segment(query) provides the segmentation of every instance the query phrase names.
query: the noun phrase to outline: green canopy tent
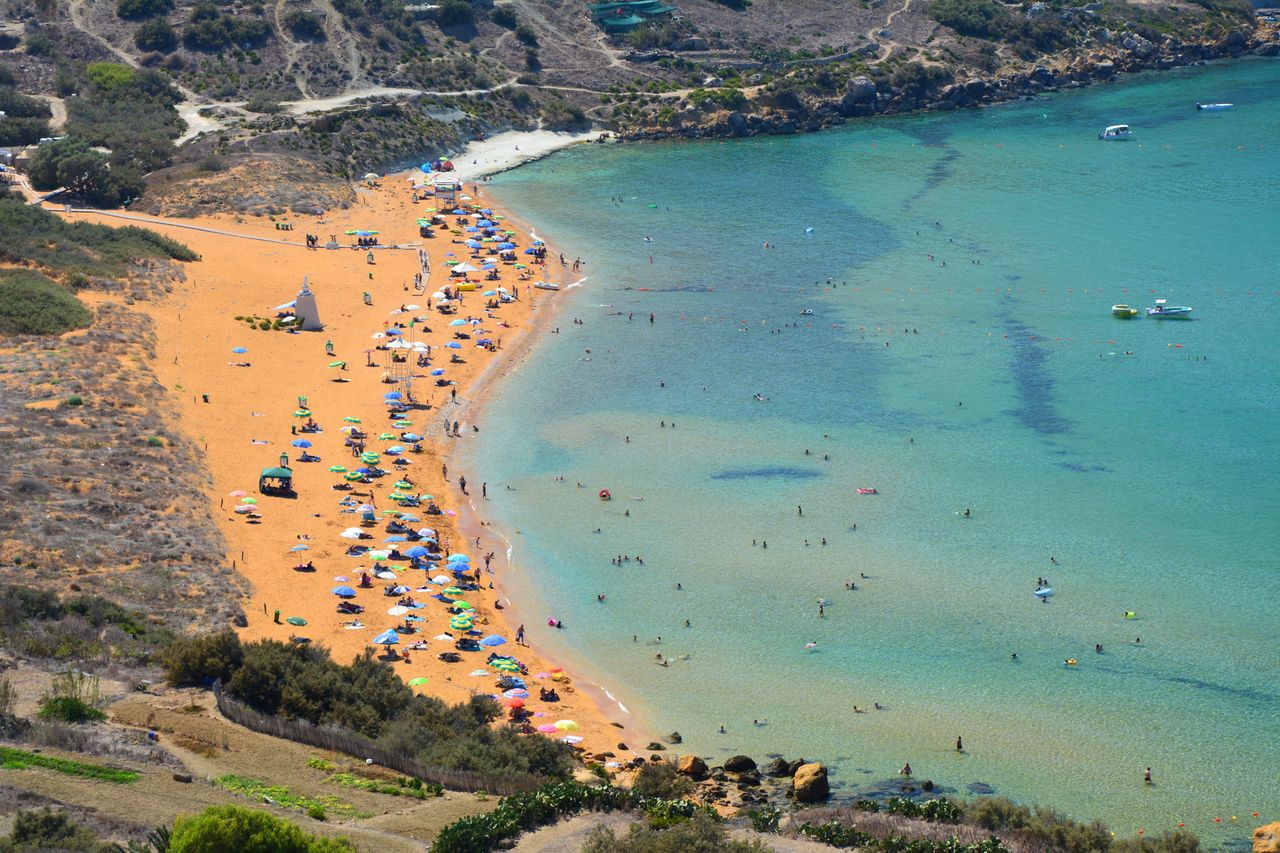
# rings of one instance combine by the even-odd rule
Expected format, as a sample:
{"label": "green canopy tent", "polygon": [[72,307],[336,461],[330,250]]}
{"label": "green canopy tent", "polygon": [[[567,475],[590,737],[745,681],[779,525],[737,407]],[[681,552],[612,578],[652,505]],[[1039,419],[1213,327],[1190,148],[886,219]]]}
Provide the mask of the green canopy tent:
{"label": "green canopy tent", "polygon": [[262,470],[259,481],[259,492],[265,495],[275,495],[292,496],[296,494],[292,484],[293,471],[286,467],[270,467]]}

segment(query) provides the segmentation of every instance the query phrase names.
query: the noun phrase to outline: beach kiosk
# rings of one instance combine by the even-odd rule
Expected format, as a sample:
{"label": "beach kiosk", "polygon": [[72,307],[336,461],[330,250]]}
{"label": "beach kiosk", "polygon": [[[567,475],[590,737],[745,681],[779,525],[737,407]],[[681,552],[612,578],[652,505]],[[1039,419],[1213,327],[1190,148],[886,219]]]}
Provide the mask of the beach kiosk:
{"label": "beach kiosk", "polygon": [[293,472],[289,467],[269,467],[262,470],[259,481],[259,492],[264,495],[292,497],[296,495],[292,483]]}

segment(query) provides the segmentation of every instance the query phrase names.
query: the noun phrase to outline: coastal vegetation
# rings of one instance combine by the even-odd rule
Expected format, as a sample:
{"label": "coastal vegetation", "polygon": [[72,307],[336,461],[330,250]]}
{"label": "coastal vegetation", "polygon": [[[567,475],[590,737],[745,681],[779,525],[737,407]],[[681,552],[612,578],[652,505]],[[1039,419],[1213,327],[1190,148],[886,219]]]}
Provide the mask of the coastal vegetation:
{"label": "coastal vegetation", "polygon": [[124,784],[136,782],[140,777],[137,772],[71,760],[10,747],[0,747],[0,767],[11,770],[19,770],[31,767],[38,767],[51,770],[61,774],[102,781]]}
{"label": "coastal vegetation", "polygon": [[271,641],[242,643],[234,633],[228,631],[204,636],[177,638],[164,652],[163,661],[167,677],[174,685],[197,685],[221,681],[227,694],[259,712],[349,730],[382,748],[414,758],[425,765],[497,777],[518,774],[555,779],[566,777],[572,764],[571,753],[565,746],[546,739],[521,736],[514,727],[492,725],[503,709],[483,695],[457,705],[415,693],[369,651],[347,666],[334,662],[325,650]]}
{"label": "coastal vegetation", "polygon": [[34,271],[18,269],[0,270],[0,335],[43,335],[58,334],[88,326],[92,318],[90,311],[69,289]]}
{"label": "coastal vegetation", "polygon": [[0,147],[28,145],[50,135],[49,119],[51,115],[49,104],[42,99],[20,94],[15,87],[16,79],[11,68],[0,63],[0,110],[6,117],[0,123]]}

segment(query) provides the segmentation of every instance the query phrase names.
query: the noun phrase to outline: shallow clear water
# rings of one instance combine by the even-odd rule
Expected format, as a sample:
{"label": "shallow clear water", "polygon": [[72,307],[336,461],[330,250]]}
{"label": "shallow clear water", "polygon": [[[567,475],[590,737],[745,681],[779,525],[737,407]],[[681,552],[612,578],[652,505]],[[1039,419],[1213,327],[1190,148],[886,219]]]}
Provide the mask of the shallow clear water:
{"label": "shallow clear water", "polygon": [[[1122,834],[1186,824],[1214,844],[1241,838],[1254,813],[1280,819],[1280,605],[1276,313],[1280,174],[1280,63],[1256,61],[1178,71],[986,110],[862,122],[818,135],[723,142],[580,147],[495,179],[492,190],[557,246],[588,261],[586,284],[553,297],[566,302],[558,328],[502,386],[470,451],[470,479],[489,482],[489,515],[512,535],[519,572],[505,581],[532,624],[554,614],[568,629],[537,636],[662,731],[679,729],[689,747],[708,755],[782,753],[826,760],[846,791],[889,777],[903,762],[963,795],[977,781],[1015,798],[1107,820]],[[1194,321],[1113,320],[1111,304],[1150,305],[1157,296],[1195,307]],[[1135,126],[1132,142],[1102,143],[1095,133],[1117,121]],[[1234,101],[1231,112],[1198,115],[1194,100]],[[1040,576],[1056,590],[1048,605],[1032,596]],[[655,652],[690,659],[656,667]],[[645,559],[612,565],[619,553]]]}

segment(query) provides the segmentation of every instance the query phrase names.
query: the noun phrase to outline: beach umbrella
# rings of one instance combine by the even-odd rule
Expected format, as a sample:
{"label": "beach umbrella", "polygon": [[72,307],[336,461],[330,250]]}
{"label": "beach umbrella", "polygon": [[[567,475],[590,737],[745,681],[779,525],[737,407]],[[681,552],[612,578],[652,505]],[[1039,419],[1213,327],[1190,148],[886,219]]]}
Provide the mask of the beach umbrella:
{"label": "beach umbrella", "polygon": [[470,563],[470,557],[461,553],[450,554],[446,562],[453,563]]}
{"label": "beach umbrella", "polygon": [[342,538],[351,539],[359,539],[363,532],[358,528],[349,528],[338,535]]}
{"label": "beach umbrella", "polygon": [[452,579],[445,575],[441,574],[431,578],[431,582],[437,584],[442,584],[451,583]]}
{"label": "beach umbrella", "polygon": [[338,369],[344,368],[347,362],[340,360],[329,363],[328,367]]}
{"label": "beach umbrella", "polygon": [[409,557],[412,559],[416,559],[426,557],[430,551],[424,547],[419,545],[411,548],[404,552]]}
{"label": "beach umbrella", "polygon": [[515,263],[513,268],[522,270],[527,269],[527,265],[519,263]]}
{"label": "beach umbrella", "polygon": [[537,729],[539,732],[548,733],[555,733],[558,731],[556,726],[553,724],[547,723],[549,724],[543,724],[538,726]]}
{"label": "beach umbrella", "polygon": [[339,427],[339,432],[346,434],[356,431],[357,428],[353,426],[345,426],[340,428]]}
{"label": "beach umbrella", "polygon": [[508,241],[509,242],[503,242],[498,245],[499,250],[508,250],[516,248],[515,244]]}
{"label": "beach umbrella", "polygon": [[358,471],[353,471],[345,474],[344,479],[353,482],[364,479],[365,474]]}
{"label": "beach umbrella", "polygon": [[529,698],[529,693],[526,689],[520,688],[516,688],[505,691],[502,695],[507,698],[525,699]]}
{"label": "beach umbrella", "polygon": [[293,616],[286,619],[286,623],[296,626],[304,626],[308,624],[304,618]]}
{"label": "beach umbrella", "polygon": [[422,440],[422,435],[414,433],[404,433],[401,438],[406,441],[414,442]]}
{"label": "beach umbrella", "polygon": [[453,602],[453,606],[459,609],[464,610],[474,610],[474,606],[468,602],[459,600]]}
{"label": "beach umbrella", "polygon": [[504,699],[501,703],[508,708],[523,708],[525,703],[521,698],[510,697]]}
{"label": "beach umbrella", "polygon": [[292,446],[300,448],[310,448],[314,445],[311,441],[304,439],[296,439],[291,442]]}
{"label": "beach umbrella", "polygon": [[328,471],[332,473],[345,473],[348,469],[342,465],[334,465],[329,467]]}
{"label": "beach umbrella", "polygon": [[467,321],[464,319],[455,319],[449,323],[449,326],[454,327],[467,325]]}
{"label": "beach umbrella", "polygon": [[251,497],[246,497],[241,499],[240,503],[249,505],[253,505],[258,503],[258,499]]}
{"label": "beach umbrella", "polygon": [[389,551],[385,550],[371,550],[365,553],[371,559],[376,561],[388,559]]}
{"label": "beach umbrella", "polygon": [[519,665],[513,660],[503,658],[499,658],[489,663],[491,667],[500,671],[507,672],[519,672]]}
{"label": "beach umbrella", "polygon": [[554,725],[558,731],[570,732],[579,730],[579,725],[573,720],[558,720]]}
{"label": "beach umbrella", "polygon": [[374,577],[384,580],[395,580],[397,577],[394,572],[385,569],[374,573]]}
{"label": "beach umbrella", "polygon": [[361,419],[357,417],[348,416],[343,418],[343,421],[350,424],[361,424]]}
{"label": "beach umbrella", "polygon": [[247,353],[247,349],[241,345],[236,347],[232,348],[231,352],[238,354],[242,354]]}
{"label": "beach umbrella", "polygon": [[401,585],[397,585],[390,588],[390,593],[397,595],[402,595],[411,591],[407,586]]}
{"label": "beach umbrella", "polygon": [[348,577],[340,575],[341,576],[335,576],[334,580],[341,583],[345,583],[349,581]]}
{"label": "beach umbrella", "polygon": [[395,437],[394,434],[388,433],[380,433],[378,440],[381,441],[387,441],[394,440]]}
{"label": "beach umbrella", "polygon": [[532,248],[526,248],[522,253],[529,255],[533,255],[537,252]]}
{"label": "beach umbrella", "polygon": [[249,505],[238,505],[232,510],[237,514],[246,514],[254,511],[256,507]]}
{"label": "beach umbrella", "polygon": [[416,686],[425,685],[429,680],[425,677],[418,676],[412,679],[407,682],[409,686]]}
{"label": "beach umbrella", "polygon": [[399,637],[393,628],[375,637],[372,643],[389,646],[399,643]]}
{"label": "beach umbrella", "polygon": [[303,544],[296,544],[290,548],[290,552],[300,552],[310,550],[310,546]]}
{"label": "beach umbrella", "polygon": [[232,491],[228,493],[230,497],[235,497],[239,498],[247,495],[247,491],[237,489]]}
{"label": "beach umbrella", "polygon": [[395,616],[401,616],[406,614],[410,611],[408,607],[400,605],[396,605],[388,609],[388,615]]}
{"label": "beach umbrella", "polygon": [[389,455],[398,455],[402,454],[405,450],[404,446],[398,445],[393,445],[387,448],[383,451]]}
{"label": "beach umbrella", "polygon": [[300,408],[293,412],[293,417],[298,418],[303,418],[308,417],[312,414],[309,410]]}
{"label": "beach umbrella", "polygon": [[450,341],[443,345],[447,348],[454,349],[461,349],[462,345],[456,341]]}
{"label": "beach umbrella", "polygon": [[406,536],[398,534],[388,536],[384,539],[384,543],[396,543],[408,541]]}
{"label": "beach umbrella", "polygon": [[444,374],[445,370],[442,368],[436,368],[431,371],[431,376],[439,376]]}
{"label": "beach umbrella", "polygon": [[398,481],[393,484],[394,488],[399,489],[409,489],[413,487],[411,483],[401,480],[403,481]]}
{"label": "beach umbrella", "polygon": [[472,618],[460,615],[452,617],[449,624],[452,629],[461,631],[470,630],[474,624]]}
{"label": "beach umbrella", "polygon": [[332,594],[344,598],[352,598],[356,596],[356,591],[349,586],[337,586],[331,590]]}
{"label": "beach umbrella", "polygon": [[460,596],[464,594],[464,591],[456,587],[450,587],[442,590],[442,594],[453,597],[454,596]]}
{"label": "beach umbrella", "polygon": [[[488,297],[497,295],[497,292],[493,290],[487,290],[482,293],[482,296]],[[492,268],[491,266],[487,268]]]}
{"label": "beach umbrella", "polygon": [[495,647],[506,643],[505,638],[497,635],[489,635],[481,640],[479,644],[486,646]]}

